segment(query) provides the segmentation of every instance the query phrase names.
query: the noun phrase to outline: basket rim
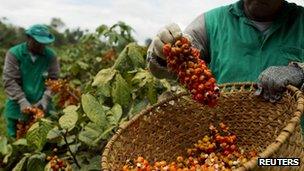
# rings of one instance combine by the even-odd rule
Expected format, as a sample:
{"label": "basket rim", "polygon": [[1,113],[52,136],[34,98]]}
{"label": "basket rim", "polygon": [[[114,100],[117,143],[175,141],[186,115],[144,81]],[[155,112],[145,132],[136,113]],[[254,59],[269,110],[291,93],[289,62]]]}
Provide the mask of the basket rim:
{"label": "basket rim", "polygon": [[[294,95],[295,95],[297,108],[293,113],[293,116],[285,126],[276,138],[275,141],[268,146],[256,157],[252,158],[240,167],[235,170],[238,171],[245,171],[253,168],[257,166],[257,161],[259,157],[267,158],[277,151],[281,146],[281,145],[285,143],[293,132],[294,132],[295,128],[300,121],[300,117],[302,116],[304,109],[304,97],[302,91],[296,87],[291,85],[289,85],[285,88]],[[102,153],[101,160],[101,168],[105,171],[109,171],[110,169],[108,165],[108,155],[110,154],[110,150],[112,146],[117,139],[126,128],[127,128],[134,122],[142,116],[147,114],[154,109],[168,102],[190,94],[187,92],[182,92],[171,97],[163,99],[155,104],[149,105],[140,112],[138,113],[132,118],[128,121],[120,125],[115,133],[109,140]],[[225,91],[227,87],[231,88],[228,92],[233,92],[237,90],[240,92],[243,91],[251,91],[255,88],[257,88],[257,84],[253,82],[236,82],[234,83],[225,83],[219,85],[221,92]],[[249,89],[245,89],[245,87],[249,87]]]}

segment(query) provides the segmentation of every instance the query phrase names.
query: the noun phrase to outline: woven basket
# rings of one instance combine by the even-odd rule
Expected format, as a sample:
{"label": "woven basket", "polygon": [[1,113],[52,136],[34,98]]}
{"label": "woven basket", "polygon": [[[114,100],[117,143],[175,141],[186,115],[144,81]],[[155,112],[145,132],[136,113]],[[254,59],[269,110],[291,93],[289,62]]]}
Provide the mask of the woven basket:
{"label": "woven basket", "polygon": [[128,122],[122,125],[113,137],[109,141],[102,155],[101,167],[103,171],[119,171],[128,159],[134,159],[141,155],[150,162],[162,160],[171,161],[175,160],[178,155],[186,155],[186,149],[193,146],[193,144],[207,134],[210,123],[217,124],[223,120],[238,137],[238,145],[247,150],[257,149],[259,153],[257,157],[294,157],[301,158],[301,165],[298,167],[257,167],[257,158],[253,158],[246,163],[241,167],[236,170],[240,171],[253,170],[297,170],[304,171],[304,155],[302,138],[299,124],[304,106],[304,99],[301,91],[292,86],[288,86],[286,91],[283,96],[282,100],[276,103],[271,103],[253,95],[256,88],[255,84],[247,83],[236,83],[234,84],[225,84],[221,86],[221,95],[218,106],[214,108],[210,108],[197,103],[190,99],[186,93],[181,94],[166,99],[144,110]]}

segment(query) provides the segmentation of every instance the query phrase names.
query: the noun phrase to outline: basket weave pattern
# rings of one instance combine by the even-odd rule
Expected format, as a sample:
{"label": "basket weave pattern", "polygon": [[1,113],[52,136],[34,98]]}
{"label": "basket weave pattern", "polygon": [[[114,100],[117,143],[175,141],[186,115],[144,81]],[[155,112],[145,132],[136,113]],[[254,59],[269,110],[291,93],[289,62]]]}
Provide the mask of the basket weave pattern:
{"label": "basket weave pattern", "polygon": [[[186,94],[181,94],[169,99],[163,101],[146,109],[122,126],[112,138],[107,145],[102,156],[102,166],[103,170],[120,170],[127,160],[143,156],[150,162],[164,160],[171,161],[175,160],[178,155],[186,155],[186,149],[193,146],[194,143],[208,133],[210,123],[217,124],[222,121],[227,124],[232,132],[237,133],[239,146],[246,150],[257,149],[260,157],[301,157],[302,168],[293,168],[296,170],[304,170],[304,158],[303,145],[300,134],[299,121],[302,114],[304,101],[301,92],[294,87],[290,86],[280,102],[275,103],[271,103],[253,95],[255,89],[253,84],[246,84],[228,84],[221,86],[221,95],[218,106],[214,108],[209,108],[197,103],[192,100]],[[253,169],[256,165],[256,158],[253,158],[242,167],[237,169],[240,171]],[[285,168],[266,167],[262,169],[264,170],[281,170]],[[261,168],[256,168],[256,170],[262,170]]]}

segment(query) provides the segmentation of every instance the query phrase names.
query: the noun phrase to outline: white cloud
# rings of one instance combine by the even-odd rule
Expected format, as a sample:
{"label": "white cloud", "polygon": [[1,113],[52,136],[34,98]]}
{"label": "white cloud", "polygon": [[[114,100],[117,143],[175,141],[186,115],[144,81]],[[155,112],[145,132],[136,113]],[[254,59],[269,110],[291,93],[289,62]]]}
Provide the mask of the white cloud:
{"label": "white cloud", "polygon": [[[105,24],[111,25],[119,21],[124,21],[135,29],[136,33],[135,34],[136,38],[142,42],[147,38],[155,35],[158,30],[165,25],[172,22],[177,22],[183,29],[198,15],[210,9],[236,2],[236,0],[189,0],[185,1],[179,0],[106,0],[99,1],[95,0],[51,0],[47,1],[35,0],[27,1],[29,0],[10,0],[0,0],[1,7],[0,5],[1,16],[6,17],[14,24],[25,27],[37,23],[49,23],[52,17],[57,17],[62,19],[68,27],[74,28],[79,27],[86,29],[94,30],[98,25]],[[303,6],[304,4],[304,0],[288,0]]]}

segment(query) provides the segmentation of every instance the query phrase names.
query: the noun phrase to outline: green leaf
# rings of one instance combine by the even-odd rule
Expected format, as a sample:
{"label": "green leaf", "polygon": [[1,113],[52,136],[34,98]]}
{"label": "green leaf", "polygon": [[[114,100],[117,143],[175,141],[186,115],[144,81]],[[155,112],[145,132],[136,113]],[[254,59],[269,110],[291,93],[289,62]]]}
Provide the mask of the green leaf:
{"label": "green leaf", "polygon": [[115,78],[115,80],[114,84],[112,88],[112,95],[114,103],[118,103],[119,104],[123,107],[126,107],[126,109],[129,105],[131,100],[131,89],[127,82],[124,80],[120,74],[117,74]]}
{"label": "green leaf", "polygon": [[49,131],[47,135],[47,139],[53,141],[51,140],[56,140],[60,138],[61,138],[62,133],[57,126],[55,127],[51,130]]}
{"label": "green leaf", "polygon": [[106,111],[107,111],[111,109],[110,107],[102,105],[104,106],[102,106],[105,112]]}
{"label": "green leaf", "polygon": [[103,85],[100,85],[97,90],[98,95],[100,96],[101,94],[101,96],[110,97],[111,95],[111,86],[109,82]]}
{"label": "green leaf", "polygon": [[51,167],[51,162],[48,162],[45,167],[44,170],[45,171],[53,171],[53,169]]}
{"label": "green leaf", "polygon": [[43,153],[39,154],[35,154],[29,157],[27,163],[27,170],[30,171],[34,170],[37,171],[44,171],[44,168],[46,164],[45,161],[46,155]]}
{"label": "green leaf", "polygon": [[94,79],[93,84],[92,82],[92,86],[100,86],[104,85],[110,81],[112,80],[116,73],[116,70],[112,68],[106,68],[108,69],[104,69],[98,72]]}
{"label": "green leaf", "polygon": [[99,155],[97,156],[92,157],[94,158],[88,158],[89,162],[89,164],[88,165],[84,165],[83,163],[81,170],[79,171],[100,171],[100,166],[101,156]]}
{"label": "green leaf", "polygon": [[120,105],[119,104],[115,104],[112,108],[107,115],[107,120],[108,118],[109,123],[111,123],[111,125],[118,125],[119,122],[122,116],[122,109]]}
{"label": "green leaf", "polygon": [[100,137],[103,131],[103,129],[98,125],[96,123],[90,122],[84,128],[79,134],[78,139],[83,142],[89,146],[97,146],[98,141],[102,138]]}
{"label": "green leaf", "polygon": [[[74,142],[76,138],[76,136],[74,135],[70,135],[66,137],[67,143],[70,144]],[[66,143],[64,139],[62,138],[60,142],[59,142],[56,144],[60,147],[66,145]]]}
{"label": "green leaf", "polygon": [[74,79],[70,81],[72,82],[71,83],[75,85],[81,85],[83,83],[78,79]]}
{"label": "green leaf", "polygon": [[154,82],[151,82],[148,84],[148,88],[147,97],[150,103],[153,104],[157,102],[157,92],[156,88],[154,84]]}
{"label": "green leaf", "polygon": [[127,51],[128,53],[128,48],[126,48],[128,47],[124,48],[122,52],[120,53],[118,57],[115,61],[114,66],[113,64],[113,68],[122,72],[124,69],[125,68],[127,67],[126,64],[128,61],[128,56]]}
{"label": "green leaf", "polygon": [[112,132],[115,127],[116,129],[116,126],[110,126],[104,131],[103,131],[99,138],[105,140],[109,139]]}
{"label": "green leaf", "polygon": [[8,141],[6,137],[0,137],[0,152],[3,156],[7,154],[8,152]]}
{"label": "green leaf", "polygon": [[82,103],[82,107],[85,113],[89,119],[93,122],[103,126],[107,124],[106,117],[105,113],[101,104],[90,94],[83,94],[81,98]]}
{"label": "green leaf", "polygon": [[24,171],[26,168],[26,164],[28,157],[29,156],[24,156],[17,164],[13,169],[13,171]]}
{"label": "green leaf", "polygon": [[112,32],[108,32],[108,35],[107,35],[109,38],[108,42],[110,43],[108,44],[112,44],[116,43],[117,39],[118,34],[117,36],[117,34]]}
{"label": "green leaf", "polygon": [[113,115],[112,111],[109,111],[105,114],[107,115],[107,119],[108,123],[107,126],[113,125],[117,125],[117,123],[114,118]]}
{"label": "green leaf", "polygon": [[139,86],[139,87],[143,87],[149,82],[153,81],[153,77],[148,71],[141,69],[140,69],[133,78],[132,80],[132,84],[135,84]]}
{"label": "green leaf", "polygon": [[137,68],[144,68],[146,63],[144,58],[145,54],[145,50],[143,50],[143,48],[135,43],[131,43],[127,45],[119,55],[114,64],[113,67],[121,72],[124,72],[136,69]]}
{"label": "green leaf", "polygon": [[77,65],[71,65],[68,70],[70,70],[71,74],[76,75],[81,71],[81,68]]}
{"label": "green leaf", "polygon": [[148,99],[151,104],[153,104],[157,102],[157,98],[158,94],[157,93],[156,84],[158,80],[157,80],[153,77],[151,73],[146,70],[140,69],[138,73],[136,74],[132,80],[132,84],[138,85],[139,89],[136,91],[142,91],[144,90],[140,88],[144,88],[144,89],[147,94],[144,95],[148,98]]}
{"label": "green leaf", "polygon": [[165,87],[167,91],[170,91],[171,89],[171,85],[166,79],[162,79],[160,80],[159,80],[163,87]]}
{"label": "green leaf", "polygon": [[73,154],[75,154],[78,150],[78,149],[81,145],[81,143],[79,143],[70,145],[69,146]]}
{"label": "green leaf", "polygon": [[145,60],[143,56],[145,55],[142,50],[140,46],[139,46],[135,43],[129,43],[131,44],[127,45],[128,51],[128,56],[133,65],[134,68],[144,68],[145,62]]}
{"label": "green leaf", "polygon": [[131,108],[129,115],[132,116],[135,114],[139,113],[139,112],[147,106],[149,102],[147,101],[149,100],[136,100],[134,104]]}
{"label": "green leaf", "polygon": [[80,67],[80,68],[85,70],[89,68],[89,65],[88,64],[81,61],[77,61],[77,63]]}
{"label": "green leaf", "polygon": [[29,129],[28,132],[32,131],[38,128],[39,128],[39,122],[34,123]]}
{"label": "green leaf", "polygon": [[47,135],[49,131],[53,128],[52,123],[49,121],[45,119],[41,119],[41,120],[37,122],[33,125],[32,126],[27,133],[26,138],[29,145],[33,145],[37,150],[37,151],[41,151],[47,140]]}
{"label": "green leaf", "polygon": [[12,145],[19,146],[27,146],[28,144],[26,139],[24,138],[20,139],[19,139],[12,144]]}
{"label": "green leaf", "polygon": [[104,140],[108,139],[112,132],[112,130],[117,126],[108,126],[106,130],[102,130],[104,129],[98,125],[94,123],[90,122],[91,123],[88,123],[80,133],[78,137],[78,139],[89,146],[97,146],[100,142],[100,140]]}
{"label": "green leaf", "polygon": [[64,114],[64,115],[60,117],[59,121],[59,125],[64,129],[70,131],[74,128],[78,120],[78,112],[77,114],[78,107],[73,105],[69,106],[68,106],[63,110]]}
{"label": "green leaf", "polygon": [[104,34],[104,32],[108,30],[108,27],[106,25],[102,25],[98,27],[97,26],[96,32],[100,34]]}
{"label": "green leaf", "polygon": [[7,147],[7,153],[4,157],[3,159],[3,163],[8,163],[9,159],[13,153],[13,148],[11,144],[8,144]]}
{"label": "green leaf", "polygon": [[135,70],[127,71],[128,74],[136,74],[138,71],[138,69],[133,69]]}

